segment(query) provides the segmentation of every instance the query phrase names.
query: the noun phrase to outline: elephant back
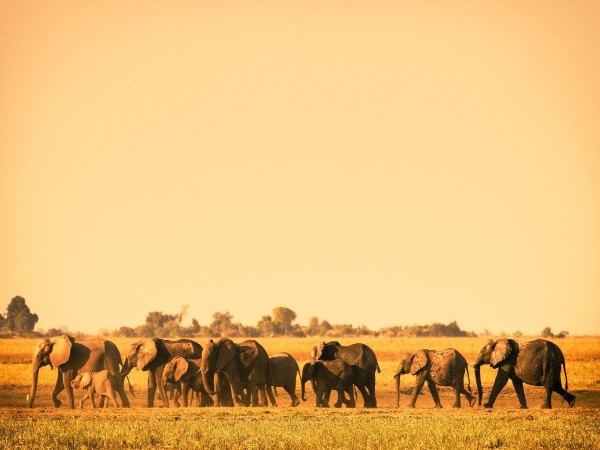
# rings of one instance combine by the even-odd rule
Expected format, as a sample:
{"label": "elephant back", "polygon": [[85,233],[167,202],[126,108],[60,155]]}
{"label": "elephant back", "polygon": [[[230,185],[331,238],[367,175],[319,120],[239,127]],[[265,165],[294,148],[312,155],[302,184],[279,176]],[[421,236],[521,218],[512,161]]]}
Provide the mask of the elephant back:
{"label": "elephant back", "polygon": [[532,341],[519,343],[518,353],[516,357],[515,372],[517,376],[523,380],[527,384],[540,386],[543,385],[544,366],[550,359],[554,359],[556,353],[553,347],[559,348],[552,343],[542,339]]}
{"label": "elephant back", "polygon": [[202,357],[202,352],[203,348],[200,344],[192,340],[188,339],[173,340],[175,341],[167,340],[162,340],[165,348],[169,354],[169,360],[177,356],[183,357],[187,359],[198,359]]}

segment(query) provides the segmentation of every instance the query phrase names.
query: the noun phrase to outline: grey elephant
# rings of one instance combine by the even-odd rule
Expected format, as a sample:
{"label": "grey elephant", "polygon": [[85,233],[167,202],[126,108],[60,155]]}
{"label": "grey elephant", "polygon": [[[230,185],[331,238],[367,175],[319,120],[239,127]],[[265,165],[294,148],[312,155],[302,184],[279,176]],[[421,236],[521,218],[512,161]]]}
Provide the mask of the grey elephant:
{"label": "grey elephant", "polygon": [[221,388],[221,380],[223,376],[227,377],[230,385],[231,398],[236,406],[246,406],[252,393],[257,389],[260,395],[257,406],[267,406],[267,393],[272,403],[276,403],[270,389],[266,389],[267,384],[272,382],[268,355],[264,348],[256,340],[247,340],[237,344],[228,338],[222,338],[217,341],[209,340],[205,345],[202,354],[201,373],[204,387],[209,394],[213,396],[215,406],[223,406],[224,393]]}
{"label": "grey elephant", "polygon": [[[302,400],[306,402],[305,393],[305,384],[310,381],[316,396],[316,407],[329,407],[329,398],[332,390],[337,391],[338,397],[334,407],[339,408],[344,404],[350,408],[354,408],[356,404],[354,393],[354,375],[352,369],[349,364],[339,359],[333,360],[312,360],[306,363],[303,367],[301,378],[301,392]],[[348,394],[348,400],[344,395]]]}
{"label": "grey elephant", "polygon": [[354,382],[363,397],[364,407],[369,408],[377,408],[375,385],[375,372],[381,372],[375,353],[369,346],[361,343],[357,343],[347,346],[343,346],[337,341],[332,341],[327,343],[322,342],[312,350],[311,359],[328,360],[340,359],[346,362],[352,369],[354,378]]}
{"label": "grey elephant", "polygon": [[[427,350],[423,349],[411,354],[407,354],[402,358],[394,375],[396,382],[396,394],[397,406],[399,406],[400,390],[400,379],[402,374],[411,374],[416,376],[414,389],[409,407],[414,408],[419,394],[426,381],[437,408],[442,407],[436,386],[452,386],[455,392],[454,408],[461,408],[460,395],[464,394],[471,407],[475,402],[475,397],[471,394],[470,379],[466,360],[457,350],[449,348],[442,351]],[[466,371],[468,382],[468,392],[464,387],[464,377]]]}
{"label": "grey elephant", "polygon": [[76,389],[82,389],[86,392],[80,401],[80,408],[83,408],[84,401],[90,398],[93,408],[96,408],[95,395],[96,393],[103,397],[107,397],[107,407],[110,401],[112,401],[115,407],[119,407],[115,395],[115,385],[116,385],[114,376],[106,370],[103,370],[98,372],[86,372],[75,377],[71,382],[71,386]]}
{"label": "grey elephant", "polygon": [[157,338],[146,338],[132,344],[126,358],[125,363],[121,371],[122,376],[126,376],[135,367],[143,371],[148,371],[148,390],[147,407],[153,407],[156,390],[158,387],[163,406],[169,406],[169,400],[162,379],[162,374],[165,364],[176,356],[195,359],[201,358],[202,354],[202,346],[193,340],[187,339],[182,339],[173,341]]}
{"label": "grey elephant", "polygon": [[175,406],[179,406],[179,397],[183,394],[183,406],[188,407],[188,397],[190,392],[197,394],[197,406],[205,407],[213,405],[213,401],[204,388],[200,372],[201,364],[201,359],[189,359],[181,357],[175,357],[164,366],[162,381],[165,386],[169,383],[174,386],[174,392],[173,401]]}
{"label": "grey elephant", "polygon": [[[473,365],[477,385],[479,406],[482,401],[482,392],[480,366],[489,364],[493,368],[498,370],[488,401],[483,406],[487,408],[492,408],[498,395],[509,380],[512,380],[521,408],[527,408],[526,400],[523,387],[523,383],[536,386],[544,386],[546,394],[542,408],[552,408],[551,397],[553,391],[562,396],[570,406],[574,405],[576,397],[568,392],[568,383],[565,360],[562,352],[557,345],[547,340],[539,339],[527,342],[520,342],[510,339],[500,339],[498,340],[490,340],[480,351]],[[561,366],[564,371],[565,379],[565,388],[563,389],[561,381]]]}
{"label": "grey elephant", "polygon": [[123,378],[119,373],[119,369],[122,364],[121,356],[118,349],[114,343],[108,340],[98,338],[94,339],[78,339],[65,335],[41,339],[36,343],[32,360],[32,372],[33,376],[31,389],[27,397],[28,407],[33,407],[37,389],[39,369],[47,364],[57,369],[57,380],[51,396],[56,408],[62,404],[57,396],[62,390],[66,390],[69,407],[74,409],[73,389],[70,382],[79,374],[106,370],[115,378],[115,388],[120,397],[122,405],[126,408],[130,406],[124,387]]}
{"label": "grey elephant", "polygon": [[[296,388],[296,375],[300,375],[300,369],[295,359],[288,353],[283,352],[269,357],[270,366],[272,377],[272,381],[268,386],[273,388],[282,387],[289,394],[291,402],[290,406],[294,407],[299,405],[300,402],[295,392]],[[273,406],[277,406],[275,403]]]}

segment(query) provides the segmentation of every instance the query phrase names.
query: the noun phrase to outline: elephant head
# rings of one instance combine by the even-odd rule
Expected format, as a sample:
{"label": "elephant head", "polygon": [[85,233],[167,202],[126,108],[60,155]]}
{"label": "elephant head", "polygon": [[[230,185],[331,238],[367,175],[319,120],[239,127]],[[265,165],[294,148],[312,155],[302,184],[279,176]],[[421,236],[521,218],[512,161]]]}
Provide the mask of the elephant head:
{"label": "elephant head", "polygon": [[507,339],[501,339],[499,340],[489,340],[484,347],[482,347],[473,365],[475,374],[478,394],[478,404],[481,405],[482,399],[482,390],[480,370],[481,365],[489,364],[493,368],[497,368],[509,358],[512,352],[512,348],[511,341]]}
{"label": "elephant head", "polygon": [[71,382],[71,386],[76,389],[84,389],[88,387],[92,382],[92,378],[91,373],[87,372],[81,375],[77,375]]}
{"label": "elephant head", "polygon": [[396,392],[397,406],[399,406],[400,390],[400,378],[402,374],[409,374],[416,375],[426,367],[431,362],[428,354],[425,350],[421,350],[413,354],[408,353],[404,355],[399,364],[394,377],[396,380]]}
{"label": "elephant head", "polygon": [[168,382],[179,382],[185,373],[188,371],[189,365],[188,361],[182,357],[176,357],[165,365],[163,372],[163,384],[166,384]]}
{"label": "elephant head", "polygon": [[[222,338],[215,343],[211,338],[203,348],[202,355],[201,370],[203,385],[208,394],[212,396],[216,394],[215,390],[219,383],[220,372],[229,364],[235,360],[237,349],[236,345],[229,338]],[[230,379],[230,384],[234,381]]]}
{"label": "elephant head", "polygon": [[32,362],[32,386],[30,392],[27,397],[28,407],[33,407],[33,405],[37,389],[39,369],[44,366],[50,364],[52,369],[57,368],[69,361],[71,354],[71,350],[73,343],[73,339],[66,335],[56,337],[40,339],[37,343],[33,353]]}
{"label": "elephant head", "polygon": [[121,375],[124,377],[135,367],[143,371],[147,370],[158,354],[158,348],[159,340],[156,338],[147,338],[132,344],[126,358],[125,362],[121,371]]}

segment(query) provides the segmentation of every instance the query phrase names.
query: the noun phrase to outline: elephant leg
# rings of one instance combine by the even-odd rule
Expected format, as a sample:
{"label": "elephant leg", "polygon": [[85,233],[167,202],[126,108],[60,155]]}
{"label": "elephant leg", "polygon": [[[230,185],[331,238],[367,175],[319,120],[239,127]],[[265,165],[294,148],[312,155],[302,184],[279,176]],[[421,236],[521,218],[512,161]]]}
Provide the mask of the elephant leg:
{"label": "elephant leg", "polygon": [[291,401],[290,406],[294,407],[299,406],[300,402],[297,396],[296,396],[294,387],[292,385],[288,385],[283,387],[290,397]]}
{"label": "elephant leg", "polygon": [[464,385],[462,380],[461,379],[458,385],[458,390],[459,394],[463,394],[465,396],[471,407],[475,404],[476,399],[475,396],[464,388]]}
{"label": "elephant leg", "polygon": [[409,408],[415,408],[416,402],[422,388],[425,382],[425,376],[422,374],[418,374],[415,380],[415,385],[413,389],[413,392],[409,406]]}
{"label": "elephant leg", "polygon": [[155,381],[155,385],[158,389],[162,397],[162,401],[163,407],[169,407],[169,402],[168,395],[162,382],[162,378],[164,369],[164,364],[155,369],[154,374]]}
{"label": "elephant leg", "polygon": [[86,399],[87,400],[89,398],[89,394],[88,389],[84,389],[84,395],[80,401],[79,403],[80,409],[83,409],[83,405]]}
{"label": "elephant leg", "polygon": [[353,384],[350,384],[347,389],[346,392],[348,393],[349,399],[345,405],[349,408],[354,408],[356,407],[356,403],[354,395],[354,388]]}
{"label": "elephant leg", "polygon": [[515,377],[513,378],[512,379],[513,385],[519,401],[521,410],[522,409],[526,409],[528,408],[526,402],[525,394],[524,392],[523,381],[516,377]]}
{"label": "elephant leg", "polygon": [[346,403],[345,402],[344,390],[342,388],[338,388],[337,390],[336,388],[337,396],[337,400],[335,404],[334,402],[334,407],[337,408],[341,408],[342,404]]}
{"label": "elephant leg", "polygon": [[92,384],[89,389],[89,395],[92,405],[93,409],[97,408],[96,407],[95,395],[96,393],[94,388]]}
{"label": "elephant leg", "polygon": [[274,395],[273,388],[273,387],[269,385],[265,385],[265,389],[270,401],[272,406],[275,407],[277,407],[278,406]]}
{"label": "elephant leg", "polygon": [[552,390],[563,397],[566,400],[570,407],[574,405],[576,398],[576,396],[564,390],[561,384],[560,379],[560,375],[557,380],[555,380]]}
{"label": "elephant leg", "polygon": [[51,395],[52,395],[52,399],[55,407],[57,408],[61,406],[62,402],[57,398],[57,396],[64,388],[63,382],[63,378],[62,374],[60,370],[57,370],[57,380],[54,388]]}
{"label": "elephant leg", "polygon": [[430,392],[434,401],[436,409],[437,408],[442,408],[442,407],[437,389],[435,382],[432,379],[427,380],[427,381]]}
{"label": "elephant leg", "polygon": [[183,405],[184,407],[188,407],[189,403],[188,404],[189,387],[189,383],[185,382],[183,382],[181,383],[181,387],[183,398]]}
{"label": "elephant leg", "polygon": [[486,408],[492,408],[495,401],[498,395],[507,383],[509,379],[509,374],[502,369],[498,369],[496,377],[489,397],[488,402],[483,405]]}
{"label": "elephant leg", "polygon": [[153,370],[148,370],[148,387],[147,406],[149,407],[153,407],[154,405],[154,400],[157,384],[155,376]]}
{"label": "elephant leg", "polygon": [[372,378],[371,376],[367,384],[367,388],[369,392],[369,396],[370,400],[369,403],[369,407],[373,408],[377,408],[376,394],[375,387],[375,376],[373,372]]}
{"label": "elephant leg", "polygon": [[63,373],[63,385],[66,391],[67,395],[68,402],[69,408],[74,409],[74,400],[73,389],[71,385],[71,383],[73,376],[73,371],[69,370],[68,370],[64,372]]}
{"label": "elephant leg", "polygon": [[364,385],[360,384],[362,385],[357,385],[358,388],[363,398],[363,406],[366,408],[368,408],[370,404],[370,396]]}

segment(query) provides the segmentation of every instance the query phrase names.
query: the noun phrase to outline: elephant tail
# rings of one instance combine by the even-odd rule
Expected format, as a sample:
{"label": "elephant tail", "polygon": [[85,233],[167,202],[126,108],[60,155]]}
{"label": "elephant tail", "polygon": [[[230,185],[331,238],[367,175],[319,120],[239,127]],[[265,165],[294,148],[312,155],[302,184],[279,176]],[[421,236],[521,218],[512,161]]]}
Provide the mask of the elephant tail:
{"label": "elephant tail", "polygon": [[376,358],[375,359],[376,366],[375,366],[378,373],[381,373],[381,371],[380,367]]}
{"label": "elephant tail", "polygon": [[470,382],[469,366],[467,363],[466,367],[467,379],[468,380],[467,387],[469,392],[472,393]]}

